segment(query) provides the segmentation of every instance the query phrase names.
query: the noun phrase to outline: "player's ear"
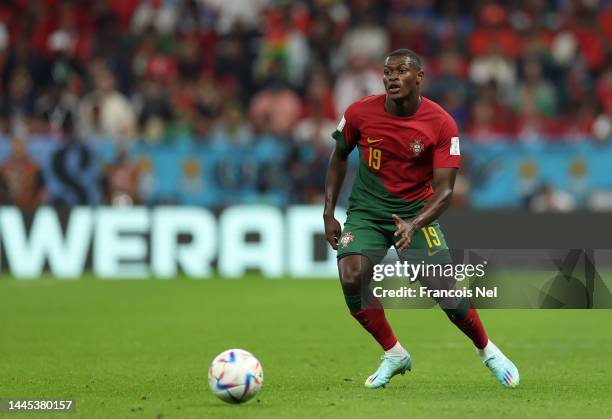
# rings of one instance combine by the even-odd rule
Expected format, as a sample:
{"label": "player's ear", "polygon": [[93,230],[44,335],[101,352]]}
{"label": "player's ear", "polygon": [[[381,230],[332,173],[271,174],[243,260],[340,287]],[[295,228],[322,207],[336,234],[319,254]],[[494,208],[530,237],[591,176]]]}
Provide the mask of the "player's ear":
{"label": "player's ear", "polygon": [[419,70],[417,74],[416,84],[418,85],[419,84],[422,82],[424,76],[424,72],[423,70]]}

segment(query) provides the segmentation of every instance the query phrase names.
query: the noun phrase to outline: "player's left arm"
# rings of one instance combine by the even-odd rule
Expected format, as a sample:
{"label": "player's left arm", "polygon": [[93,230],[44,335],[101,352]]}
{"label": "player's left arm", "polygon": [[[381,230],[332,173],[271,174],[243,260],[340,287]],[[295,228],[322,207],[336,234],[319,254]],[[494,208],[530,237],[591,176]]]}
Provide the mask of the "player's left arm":
{"label": "player's left arm", "polygon": [[391,215],[397,227],[396,236],[401,236],[401,239],[395,245],[397,249],[401,251],[409,248],[412,241],[412,235],[421,228],[438,219],[450,205],[457,174],[457,169],[453,167],[446,167],[433,170],[433,184],[434,194],[428,199],[423,208],[416,216],[410,220],[403,220],[395,214]]}
{"label": "player's left arm", "polygon": [[392,217],[398,229],[394,235],[401,237],[396,244],[396,248],[401,251],[409,248],[414,233],[438,218],[450,205],[457,172],[460,165],[460,155],[458,130],[454,121],[449,117],[443,125],[434,151],[433,162],[433,174],[432,185],[434,193],[428,200],[420,212],[413,218],[409,220],[403,220],[393,213]]}

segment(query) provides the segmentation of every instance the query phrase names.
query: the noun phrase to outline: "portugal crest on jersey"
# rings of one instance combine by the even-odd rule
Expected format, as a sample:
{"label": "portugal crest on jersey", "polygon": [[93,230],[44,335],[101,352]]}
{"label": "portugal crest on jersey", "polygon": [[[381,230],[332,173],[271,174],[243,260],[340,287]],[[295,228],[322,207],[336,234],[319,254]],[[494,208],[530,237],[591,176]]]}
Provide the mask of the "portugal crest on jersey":
{"label": "portugal crest on jersey", "polygon": [[340,245],[341,243],[342,248],[346,248],[349,244],[354,238],[354,237],[351,232],[345,232],[342,236],[340,240]]}
{"label": "portugal crest on jersey", "polygon": [[423,142],[419,139],[416,139],[411,142],[410,147],[412,151],[414,156],[418,156],[420,154],[424,151],[424,146]]}

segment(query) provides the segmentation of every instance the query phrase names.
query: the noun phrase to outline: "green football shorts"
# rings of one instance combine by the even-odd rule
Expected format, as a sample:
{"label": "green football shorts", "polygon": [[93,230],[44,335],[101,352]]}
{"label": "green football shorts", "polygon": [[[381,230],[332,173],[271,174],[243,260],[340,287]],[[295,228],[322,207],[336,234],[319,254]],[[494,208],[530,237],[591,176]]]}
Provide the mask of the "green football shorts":
{"label": "green football shorts", "polygon": [[[352,254],[362,254],[367,256],[371,254],[384,255],[390,247],[395,245],[400,238],[393,235],[398,230],[390,215],[388,222],[370,219],[350,212],[338,242],[337,258]],[[435,221],[415,232],[412,237],[411,247],[407,253],[408,259],[432,256],[440,251],[448,249],[444,235],[438,222]]]}

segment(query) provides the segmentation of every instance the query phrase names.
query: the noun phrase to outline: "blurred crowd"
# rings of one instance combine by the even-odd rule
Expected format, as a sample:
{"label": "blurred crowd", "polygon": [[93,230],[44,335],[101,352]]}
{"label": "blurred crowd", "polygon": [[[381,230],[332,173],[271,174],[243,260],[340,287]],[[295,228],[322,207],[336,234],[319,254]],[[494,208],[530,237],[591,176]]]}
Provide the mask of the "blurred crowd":
{"label": "blurred crowd", "polygon": [[[74,120],[74,135],[89,141],[100,139],[125,144],[136,141],[150,144],[187,143],[211,147],[238,146],[249,147],[263,136],[272,136],[294,147],[285,169],[300,192],[299,202],[318,202],[330,145],[330,135],[348,104],[366,95],[382,92],[381,67],[385,53],[396,48],[411,48],[426,59],[425,95],[437,101],[455,117],[463,135],[472,142],[609,141],[612,137],[612,3],[601,0],[512,0],[507,2],[434,0],[16,0],[0,2],[0,131],[5,138],[24,140],[33,135],[62,136],[66,118]],[[308,160],[300,159],[302,147],[309,147]]]}

